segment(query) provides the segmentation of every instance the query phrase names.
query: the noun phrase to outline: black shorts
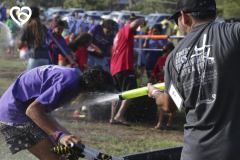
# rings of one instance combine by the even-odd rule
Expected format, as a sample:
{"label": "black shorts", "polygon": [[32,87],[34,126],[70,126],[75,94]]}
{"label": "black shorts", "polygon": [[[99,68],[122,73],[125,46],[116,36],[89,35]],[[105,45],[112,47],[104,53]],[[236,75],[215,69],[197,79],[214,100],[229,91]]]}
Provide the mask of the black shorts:
{"label": "black shorts", "polygon": [[0,130],[5,140],[5,141],[9,148],[12,154],[16,153],[20,151],[28,148],[38,143],[44,139],[44,138],[49,135],[33,122],[31,122],[19,124],[8,123],[0,120]]}
{"label": "black shorts", "polygon": [[137,87],[136,77],[134,73],[134,71],[128,70],[124,71],[123,71],[115,74],[113,77],[114,82],[116,87],[119,92],[128,91],[126,90],[136,89]]}

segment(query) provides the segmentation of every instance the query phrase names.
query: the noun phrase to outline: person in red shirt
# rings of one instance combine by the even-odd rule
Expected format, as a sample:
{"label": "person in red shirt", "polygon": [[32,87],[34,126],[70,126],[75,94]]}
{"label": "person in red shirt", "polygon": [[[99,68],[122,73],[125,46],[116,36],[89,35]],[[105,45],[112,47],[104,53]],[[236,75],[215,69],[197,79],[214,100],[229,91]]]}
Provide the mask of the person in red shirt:
{"label": "person in red shirt", "polygon": [[92,38],[91,34],[87,33],[84,33],[82,34],[75,39],[74,42],[77,47],[77,51],[75,57],[75,61],[78,65],[81,71],[84,72],[85,69],[90,68],[90,67],[87,62],[88,62],[88,50],[87,50],[90,45],[92,42]]}
{"label": "person in red shirt", "polygon": [[[163,47],[163,56],[159,58],[152,72],[152,76],[154,77],[158,74],[160,73],[160,78],[159,82],[161,83],[164,82],[164,69],[166,60],[168,56],[174,48],[174,47],[173,43],[169,42]],[[161,107],[160,109],[159,116],[159,120],[157,126],[155,126],[155,128],[160,130],[164,130],[164,126],[162,125],[162,121],[164,117],[165,112]],[[176,128],[174,124],[173,126],[173,120],[175,113],[176,112],[171,112],[169,118],[168,123],[166,129],[169,130],[175,130]]]}
{"label": "person in red shirt", "polygon": [[[134,52],[133,47],[134,49],[134,36],[136,32],[136,29],[145,22],[145,19],[139,19],[135,20],[135,18],[130,18],[129,20],[129,24],[128,24],[122,28],[121,29],[115,37],[112,52],[112,56],[110,68],[117,90],[120,92],[137,88],[136,80],[136,76],[139,79],[140,75],[134,68]],[[128,124],[124,118],[124,114],[127,109],[130,105],[133,99],[128,99],[130,100],[123,100],[120,108],[116,114],[115,116],[115,112],[116,102],[112,102],[112,112],[110,122],[112,124],[123,124],[128,126],[132,125]]]}

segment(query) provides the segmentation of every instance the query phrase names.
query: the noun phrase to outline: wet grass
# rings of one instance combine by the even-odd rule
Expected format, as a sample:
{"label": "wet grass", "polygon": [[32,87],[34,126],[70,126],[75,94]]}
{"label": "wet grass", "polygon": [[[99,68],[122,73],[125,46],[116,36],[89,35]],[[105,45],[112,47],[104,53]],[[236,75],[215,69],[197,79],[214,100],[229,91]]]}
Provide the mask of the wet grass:
{"label": "wet grass", "polygon": [[66,126],[70,131],[72,133],[81,138],[84,144],[88,146],[117,157],[125,155],[153,150],[172,147],[179,146],[183,146],[183,133],[181,129],[174,131],[168,131],[166,130],[162,131],[154,129],[154,122],[148,123],[131,123],[132,127],[128,127],[119,125],[112,125],[107,122],[109,121],[104,121],[84,122],[73,120],[74,121],[68,120],[59,120],[63,126]]}

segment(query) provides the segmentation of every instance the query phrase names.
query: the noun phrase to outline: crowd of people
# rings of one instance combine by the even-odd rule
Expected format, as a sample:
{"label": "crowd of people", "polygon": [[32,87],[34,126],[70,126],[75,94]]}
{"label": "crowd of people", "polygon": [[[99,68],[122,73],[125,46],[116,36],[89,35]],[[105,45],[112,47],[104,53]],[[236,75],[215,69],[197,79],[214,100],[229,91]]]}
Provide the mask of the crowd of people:
{"label": "crowd of people", "polygon": [[[83,72],[87,69],[95,65],[100,65],[106,71],[111,73],[116,85],[116,89],[120,92],[136,88],[140,86],[144,72],[146,72],[149,80],[153,83],[164,82],[164,67],[166,59],[168,55],[174,47],[173,43],[166,39],[151,39],[150,35],[171,35],[179,32],[171,21],[165,19],[159,24],[148,27],[146,19],[136,20],[134,12],[131,15],[129,20],[124,19],[118,23],[110,19],[102,20],[101,24],[95,24],[93,19],[89,24],[86,19],[86,13],[78,20],[78,13],[74,12],[69,18],[68,24],[60,19],[60,15],[56,14],[49,27],[43,25],[41,21],[42,9],[35,7],[31,7],[32,13],[31,17],[23,27],[19,27],[7,13],[8,18],[6,24],[10,29],[12,33],[12,38],[18,37],[18,41],[17,45],[20,52],[20,58],[26,66],[27,71],[39,66],[52,64],[62,66],[70,65],[73,69],[75,65]],[[112,117],[110,121],[111,124],[120,124],[132,126],[124,120],[124,113],[130,105],[133,100],[124,100],[118,112],[116,112],[117,103],[113,101],[112,108]],[[160,108],[160,116],[158,125],[154,128],[162,130],[164,129],[162,122],[164,111]],[[134,35],[139,35],[141,31],[142,35],[146,34],[149,36],[144,40],[143,38],[141,44],[138,39],[134,39]],[[166,127],[169,129],[176,129],[172,122],[173,116],[170,116],[170,120]],[[9,45],[8,53],[14,54],[14,43]],[[135,20],[141,22],[129,30],[127,28],[131,24],[135,24]],[[152,49],[153,51],[138,51],[138,47]],[[74,117],[78,117],[80,110],[74,112]],[[17,19],[18,14],[14,9],[13,16]],[[122,37],[124,31],[126,36]],[[120,46],[119,50],[115,48]],[[120,52],[121,54],[116,54]],[[116,56],[121,55],[121,57]]]}
{"label": "crowd of people", "polygon": [[[82,93],[89,92],[121,92],[138,87],[136,78],[141,78],[142,72],[138,72],[134,60],[136,55],[143,57],[139,67],[145,67],[148,75],[156,82],[165,82],[165,90],[163,91],[154,87],[151,83],[148,83],[149,97],[155,99],[157,105],[161,106],[159,120],[156,129],[164,129],[162,122],[164,111],[171,112],[167,128],[174,129],[172,122],[173,117],[177,109],[184,107],[186,115],[186,123],[184,127],[184,144],[180,160],[200,160],[209,159],[226,160],[230,159],[235,160],[240,159],[238,151],[240,130],[238,123],[240,119],[238,105],[240,101],[238,96],[239,76],[238,69],[240,64],[239,43],[239,35],[240,27],[239,23],[222,23],[214,22],[217,16],[215,0],[178,0],[174,14],[169,18],[174,20],[179,29],[174,27],[176,31],[181,31],[186,36],[176,47],[167,40],[154,40],[147,37],[141,47],[145,48],[164,49],[161,51],[149,51],[147,58],[143,52],[134,53],[138,40],[134,39],[134,35],[140,34],[138,29],[145,27],[145,19],[135,19],[134,14],[124,23],[118,24],[112,20],[104,20],[102,24],[96,24],[86,30],[84,16],[77,22],[75,27],[67,37],[63,38],[62,33],[66,24],[56,17],[53,22],[51,29],[41,24],[38,8],[32,7],[32,16],[25,26],[21,29],[18,44],[19,49],[26,47],[29,51],[29,58],[27,64],[27,71],[19,76],[16,81],[12,84],[0,99],[0,130],[12,154],[27,149],[39,159],[66,159],[50,152],[50,149],[59,143],[66,146],[72,142],[82,145],[81,140],[59,124],[49,113],[63,104]],[[131,125],[124,120],[124,115],[133,99],[129,99],[121,102],[119,110],[115,109],[118,102],[112,102],[111,124]],[[165,20],[160,24],[153,26],[147,34],[156,35],[167,34],[172,34],[172,25]],[[62,61],[66,61],[66,57],[72,65],[80,67],[83,73],[81,75],[76,69],[59,65],[65,65],[69,62],[58,63]],[[62,48],[56,42],[61,43]]]}

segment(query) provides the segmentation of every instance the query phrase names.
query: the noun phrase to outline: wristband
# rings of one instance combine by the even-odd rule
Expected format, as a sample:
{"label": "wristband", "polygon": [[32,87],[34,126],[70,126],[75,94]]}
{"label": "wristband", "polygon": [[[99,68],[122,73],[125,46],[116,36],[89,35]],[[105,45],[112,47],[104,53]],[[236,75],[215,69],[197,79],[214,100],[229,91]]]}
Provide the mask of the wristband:
{"label": "wristband", "polygon": [[63,132],[59,130],[58,130],[54,133],[53,138],[56,142],[58,140],[60,136]]}
{"label": "wristband", "polygon": [[155,89],[152,93],[152,97],[154,98],[154,93],[157,92],[163,92],[163,91],[159,89]]}
{"label": "wristband", "polygon": [[60,137],[58,139],[58,143],[60,143],[60,139],[64,136],[68,134],[62,133]]}
{"label": "wristband", "polygon": [[60,130],[56,130],[54,134],[53,135],[53,139],[54,139],[56,135]]}

